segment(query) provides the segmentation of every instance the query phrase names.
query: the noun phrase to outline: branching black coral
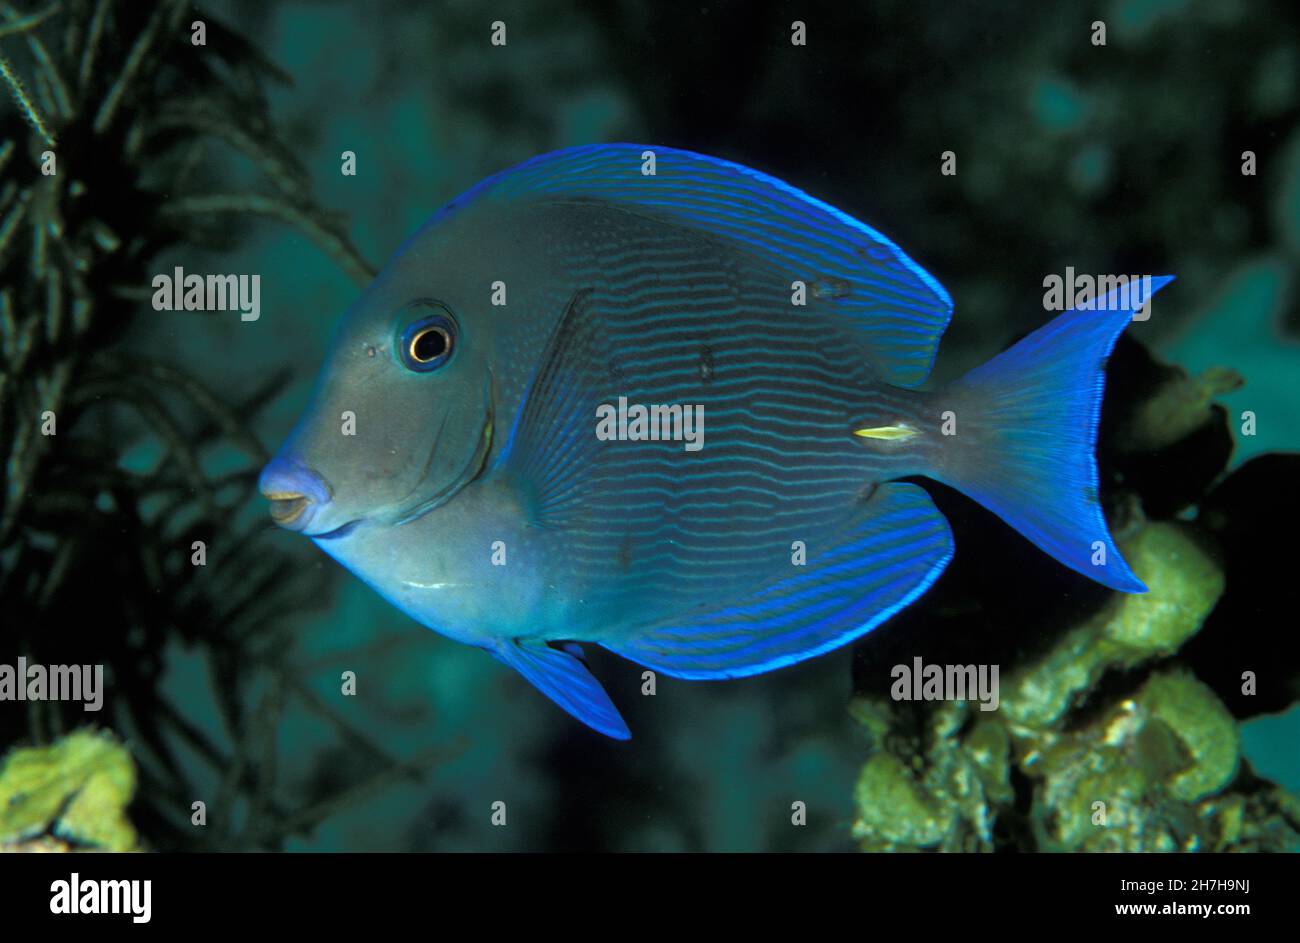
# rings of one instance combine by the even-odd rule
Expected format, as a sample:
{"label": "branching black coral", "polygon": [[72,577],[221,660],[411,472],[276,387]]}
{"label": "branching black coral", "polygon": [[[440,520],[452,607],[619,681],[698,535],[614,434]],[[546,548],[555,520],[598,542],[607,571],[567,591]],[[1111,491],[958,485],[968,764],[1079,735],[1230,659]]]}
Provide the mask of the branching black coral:
{"label": "branching black coral", "polygon": [[[403,764],[367,745],[373,780],[288,800],[277,774],[276,733],[286,702],[294,698],[355,747],[360,736],[309,692],[291,667],[283,616],[316,604],[317,590],[302,579],[292,561],[267,547],[264,524],[232,525],[252,493],[265,452],[250,430],[251,419],[285,383],[279,375],[238,401],[221,395],[173,365],[142,359],[122,341],[148,295],[149,266],[160,251],[182,245],[217,248],[231,244],[232,226],[268,216],[301,229],[360,282],[374,274],[346,237],[343,220],[313,204],[306,173],[272,128],[261,85],[285,77],[249,44],[182,0],[146,4],[66,0],[27,11],[0,1],[0,78],[10,107],[0,114],[0,603],[6,652],[45,663],[103,663],[113,694],[111,723],[125,739],[140,765],[139,827],[152,847],[268,848],[311,828],[351,795],[412,775],[438,755]],[[180,643],[205,654],[229,747],[217,742],[165,696],[160,687],[169,647]],[[12,710],[0,714],[0,743],[44,743],[87,719],[78,706],[29,700],[25,717]],[[217,140],[245,156],[260,172],[258,190],[232,192],[205,158]],[[181,747],[221,775],[216,795],[198,796],[177,756]],[[202,797],[220,826],[209,831],[189,828],[190,803]],[[214,474],[203,459],[217,449],[239,456],[238,469]],[[186,27],[195,18],[207,22],[211,46],[191,47]],[[156,448],[143,468],[127,462],[127,451],[145,442]],[[192,566],[192,542],[205,542],[206,566]]]}

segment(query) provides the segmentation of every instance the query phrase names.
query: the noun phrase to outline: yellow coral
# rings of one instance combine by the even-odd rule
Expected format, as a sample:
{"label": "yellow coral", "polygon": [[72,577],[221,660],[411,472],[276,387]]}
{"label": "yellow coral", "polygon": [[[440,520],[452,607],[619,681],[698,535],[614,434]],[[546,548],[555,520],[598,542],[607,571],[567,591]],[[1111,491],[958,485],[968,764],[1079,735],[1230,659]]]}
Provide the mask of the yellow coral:
{"label": "yellow coral", "polygon": [[0,766],[0,850],[64,850],[78,848],[113,851],[136,850],[137,836],[125,812],[135,790],[136,776],[131,756],[110,734],[83,729],[62,738],[49,747],[12,749]]}

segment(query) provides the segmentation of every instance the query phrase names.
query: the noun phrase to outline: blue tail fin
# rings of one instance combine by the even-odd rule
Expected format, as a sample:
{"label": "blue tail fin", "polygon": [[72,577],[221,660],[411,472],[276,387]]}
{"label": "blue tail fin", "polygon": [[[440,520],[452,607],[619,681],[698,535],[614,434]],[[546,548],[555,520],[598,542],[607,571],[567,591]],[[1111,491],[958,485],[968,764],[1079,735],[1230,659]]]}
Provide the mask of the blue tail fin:
{"label": "blue tail fin", "polygon": [[1118,336],[1149,297],[1173,280],[1172,276],[1151,277],[1147,292],[1135,281],[1126,300],[1118,288],[1085,309],[1070,310],[973,371],[936,397],[955,416],[956,434],[946,444],[933,476],[955,487],[988,508],[1059,562],[1109,587],[1128,592],[1146,592],[1146,586],[1133,574],[1112,541],[1098,502],[1098,480],[1094,454],[1104,381],[1104,364]]}

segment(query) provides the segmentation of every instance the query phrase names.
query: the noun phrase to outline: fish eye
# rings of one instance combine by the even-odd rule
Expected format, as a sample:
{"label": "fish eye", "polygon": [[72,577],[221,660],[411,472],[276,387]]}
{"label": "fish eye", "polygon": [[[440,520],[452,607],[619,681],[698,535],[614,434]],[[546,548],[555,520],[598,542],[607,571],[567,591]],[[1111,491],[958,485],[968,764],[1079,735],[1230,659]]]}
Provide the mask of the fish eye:
{"label": "fish eye", "polygon": [[439,312],[423,317],[409,324],[404,330],[398,347],[402,361],[408,369],[418,372],[427,372],[438,369],[448,361],[455,347],[456,324],[448,314]]}

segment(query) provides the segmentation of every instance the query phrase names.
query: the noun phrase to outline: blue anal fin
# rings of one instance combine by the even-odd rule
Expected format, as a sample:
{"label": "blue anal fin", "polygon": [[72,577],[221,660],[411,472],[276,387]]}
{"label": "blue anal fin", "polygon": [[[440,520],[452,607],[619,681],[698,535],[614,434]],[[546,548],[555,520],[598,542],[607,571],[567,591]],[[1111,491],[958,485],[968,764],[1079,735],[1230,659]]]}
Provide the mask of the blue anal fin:
{"label": "blue anal fin", "polygon": [[553,648],[541,641],[505,640],[487,651],[516,670],[533,685],[572,716],[604,735],[623,740],[630,739],[630,732],[625,722],[601,685],[572,651]]}
{"label": "blue anal fin", "polygon": [[638,630],[633,637],[601,644],[617,654],[670,676],[688,679],[714,679],[754,675],[792,664],[842,646],[862,636],[919,597],[935,580],[952,557],[953,545],[948,524],[921,487],[904,481],[881,484],[838,533],[810,542],[806,565],[792,566],[765,584],[733,599],[723,599],[700,609]]}

